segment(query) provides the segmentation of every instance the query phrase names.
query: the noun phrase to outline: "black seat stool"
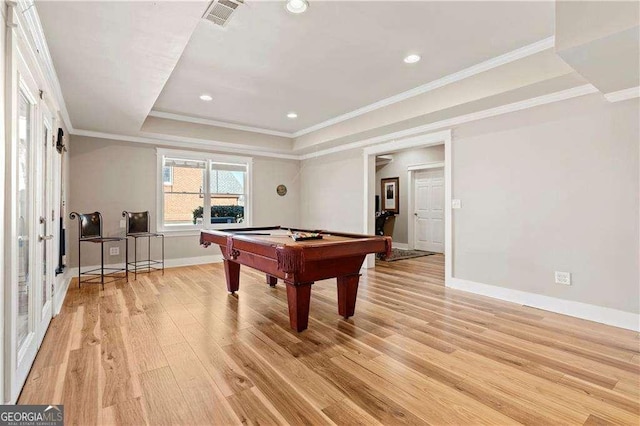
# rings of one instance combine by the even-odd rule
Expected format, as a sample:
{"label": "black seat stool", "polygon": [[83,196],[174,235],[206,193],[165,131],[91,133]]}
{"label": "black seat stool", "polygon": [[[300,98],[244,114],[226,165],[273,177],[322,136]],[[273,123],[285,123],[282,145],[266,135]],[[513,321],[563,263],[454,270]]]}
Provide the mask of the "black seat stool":
{"label": "black seat stool", "polygon": [[[106,282],[113,282],[124,278],[128,279],[126,260],[123,268],[104,267],[104,244],[113,242],[124,241],[125,237],[102,237],[102,217],[100,212],[96,212],[83,214],[75,212],[71,212],[69,216],[72,219],[78,219],[78,284],[79,288],[82,283],[101,283],[104,290],[105,277],[113,276],[112,280]],[[96,268],[82,272],[81,261],[81,253],[82,243],[93,243],[101,245],[101,264],[100,268]],[[120,272],[125,272],[124,277],[114,277]],[[87,276],[92,277],[83,281],[81,276]],[[125,243],[125,259],[127,259],[127,248]],[[105,269],[112,272],[105,273]]]}
{"label": "black seat stool", "polygon": [[[148,211],[142,212],[131,212],[123,211],[122,216],[126,218],[126,225],[127,247],[129,243],[129,237],[134,238],[134,261],[129,263],[128,255],[126,261],[127,265],[127,269],[131,266],[134,272],[135,279],[137,279],[137,273],[140,269],[145,272],[150,272],[153,270],[161,270],[164,275],[165,258],[164,257],[164,234],[160,233],[154,233],[150,232],[150,216]],[[155,260],[151,259],[151,238],[162,238],[162,260]],[[138,261],[137,256],[137,238],[147,238],[148,246],[148,259]]]}

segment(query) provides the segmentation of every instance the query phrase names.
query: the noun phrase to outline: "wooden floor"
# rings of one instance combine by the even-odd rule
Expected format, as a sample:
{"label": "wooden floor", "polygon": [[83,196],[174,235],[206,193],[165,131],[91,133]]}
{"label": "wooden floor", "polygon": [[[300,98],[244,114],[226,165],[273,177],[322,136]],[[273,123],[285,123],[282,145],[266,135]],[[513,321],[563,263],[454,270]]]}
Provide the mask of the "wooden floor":
{"label": "wooden floor", "polygon": [[559,424],[639,424],[639,338],[637,333],[443,288],[443,257],[439,255],[390,263],[382,262],[362,276],[355,316],[346,322],[337,315],[335,279],[313,285],[309,329],[299,334],[289,330],[285,288],[279,283],[275,290],[266,285],[262,274],[243,267],[240,291],[235,297],[226,293],[222,264],[178,268],[140,277],[137,282],[109,284],[104,292],[97,286],[71,287],[61,314],[54,319],[19,400],[23,404],[64,404],[67,423],[72,424],[300,424]]}

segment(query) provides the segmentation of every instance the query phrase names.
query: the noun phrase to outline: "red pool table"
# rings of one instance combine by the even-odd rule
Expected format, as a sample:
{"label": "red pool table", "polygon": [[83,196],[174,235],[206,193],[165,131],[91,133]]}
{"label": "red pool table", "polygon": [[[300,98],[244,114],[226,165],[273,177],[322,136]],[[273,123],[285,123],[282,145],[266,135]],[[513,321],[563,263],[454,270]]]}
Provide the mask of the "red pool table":
{"label": "red pool table", "polygon": [[233,293],[239,289],[239,276],[240,264],[245,265],[266,273],[267,283],[272,287],[276,285],[278,278],[283,280],[286,285],[290,323],[291,327],[299,332],[307,329],[308,321],[311,286],[315,281],[337,277],[338,303],[338,313],[346,319],[354,314],[359,278],[359,272],[367,253],[383,253],[388,256],[391,251],[391,238],[387,237],[292,229],[291,232],[320,232],[322,239],[301,241],[294,241],[288,233],[289,228],[277,227],[260,227],[224,230],[209,230],[201,232],[200,243],[205,246],[213,244],[219,245],[224,258],[224,265],[228,292]]}

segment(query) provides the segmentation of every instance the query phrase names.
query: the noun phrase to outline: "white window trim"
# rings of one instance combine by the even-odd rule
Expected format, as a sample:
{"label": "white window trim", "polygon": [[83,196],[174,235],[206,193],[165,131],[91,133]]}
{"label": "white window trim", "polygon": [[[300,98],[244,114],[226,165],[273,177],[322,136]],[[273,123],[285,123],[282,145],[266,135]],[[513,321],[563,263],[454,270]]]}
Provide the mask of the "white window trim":
{"label": "white window trim", "polygon": [[[156,231],[179,236],[199,235],[200,230],[207,229],[220,229],[251,226],[253,221],[253,161],[253,157],[236,156],[197,151],[192,151],[157,148],[156,193]],[[163,169],[165,157],[174,157],[192,160],[223,162],[237,164],[245,164],[247,167],[245,187],[246,189],[246,203],[244,213],[244,222],[239,224],[210,224],[205,220],[202,225],[165,225],[163,220],[164,216],[164,190]],[[210,201],[204,196],[204,207],[205,215],[210,206]],[[204,187],[208,188],[209,184],[208,179],[209,173],[205,173],[205,178]]]}

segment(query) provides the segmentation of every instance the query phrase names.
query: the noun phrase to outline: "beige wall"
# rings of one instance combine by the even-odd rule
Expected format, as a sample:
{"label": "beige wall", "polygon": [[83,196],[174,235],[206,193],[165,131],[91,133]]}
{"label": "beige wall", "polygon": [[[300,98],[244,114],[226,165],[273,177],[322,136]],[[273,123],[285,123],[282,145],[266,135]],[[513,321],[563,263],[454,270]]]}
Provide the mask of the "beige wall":
{"label": "beige wall", "polygon": [[[471,123],[455,128],[453,134],[453,198],[462,199],[462,209],[453,211],[454,240],[454,277],[632,312],[639,313],[639,180],[639,136],[638,99],[610,105],[598,93]],[[361,149],[303,161],[301,170],[303,207],[301,211],[303,225],[359,232],[363,230],[363,162]],[[573,285],[569,287],[553,284],[555,270],[573,273]]]}
{"label": "beige wall", "polygon": [[[639,313],[638,236],[639,195],[638,167],[638,100],[609,105],[597,94],[473,124],[454,133],[453,154],[453,197],[461,199],[462,209],[454,211],[454,277],[632,312]],[[573,286],[562,286],[554,283],[554,271],[572,272]]]}
{"label": "beige wall", "polygon": [[[152,229],[155,229],[157,181],[156,170],[157,157],[155,147],[150,145],[86,137],[74,136],[70,156],[70,186],[68,211],[88,212],[99,211],[104,215],[104,235],[124,235],[124,230],[118,227],[122,210],[140,211],[150,210],[152,218]],[[294,161],[254,157],[253,170],[253,225],[276,225],[299,226],[299,211],[298,162]],[[220,253],[217,249],[199,247],[197,236],[173,236],[167,232],[165,259],[175,259],[208,256]],[[77,266],[77,221],[70,221],[68,254],[70,258],[69,265],[73,267]],[[83,243],[83,265],[99,264],[99,245]],[[277,196],[275,188],[280,183],[287,185],[289,192],[285,197]],[[107,251],[105,263],[123,262],[123,256],[109,256]],[[152,253],[157,255],[159,250],[152,248]]]}
{"label": "beige wall", "polygon": [[305,160],[301,164],[301,220],[304,227],[311,229],[322,229],[336,231],[362,233],[364,227],[363,218],[364,195],[362,191],[363,185],[363,162],[361,150],[353,150],[331,155]]}
{"label": "beige wall", "polygon": [[444,145],[439,145],[426,148],[401,151],[393,154],[393,161],[379,168],[376,168],[376,195],[380,196],[381,190],[381,179],[395,177],[399,177],[399,213],[396,217],[393,234],[392,238],[394,242],[404,244],[408,243],[408,220],[413,217],[413,212],[408,212],[408,199],[409,195],[408,191],[409,183],[407,182],[408,166],[436,162],[444,162]]}

